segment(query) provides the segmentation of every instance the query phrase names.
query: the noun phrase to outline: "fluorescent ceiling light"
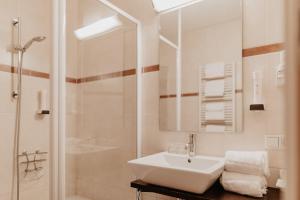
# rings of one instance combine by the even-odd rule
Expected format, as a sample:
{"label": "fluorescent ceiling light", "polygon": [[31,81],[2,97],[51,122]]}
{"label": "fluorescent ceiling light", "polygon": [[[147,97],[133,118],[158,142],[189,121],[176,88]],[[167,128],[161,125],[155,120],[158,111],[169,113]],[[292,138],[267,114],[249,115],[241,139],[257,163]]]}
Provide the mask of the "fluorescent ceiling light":
{"label": "fluorescent ceiling light", "polygon": [[196,0],[152,0],[154,8],[157,12],[160,12],[177,7],[191,2]]}
{"label": "fluorescent ceiling light", "polygon": [[91,24],[78,29],[74,31],[75,36],[80,40],[85,40],[100,36],[101,35],[105,34],[114,30],[122,25],[122,23],[117,16],[111,16],[113,17],[109,17],[102,19],[101,19]]}

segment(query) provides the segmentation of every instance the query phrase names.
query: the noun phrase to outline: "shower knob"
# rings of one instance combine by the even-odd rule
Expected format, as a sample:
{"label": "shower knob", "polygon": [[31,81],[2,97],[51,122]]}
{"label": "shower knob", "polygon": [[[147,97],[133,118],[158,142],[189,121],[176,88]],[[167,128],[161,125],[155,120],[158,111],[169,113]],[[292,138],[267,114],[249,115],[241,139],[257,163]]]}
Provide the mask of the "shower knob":
{"label": "shower knob", "polygon": [[16,99],[19,95],[18,92],[14,91],[12,93],[12,97]]}

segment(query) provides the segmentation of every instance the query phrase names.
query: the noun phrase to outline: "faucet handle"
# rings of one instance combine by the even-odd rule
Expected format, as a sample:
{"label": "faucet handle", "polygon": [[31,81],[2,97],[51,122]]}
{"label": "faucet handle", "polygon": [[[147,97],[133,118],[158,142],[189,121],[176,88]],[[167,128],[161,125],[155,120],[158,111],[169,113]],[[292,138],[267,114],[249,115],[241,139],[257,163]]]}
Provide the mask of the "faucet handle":
{"label": "faucet handle", "polygon": [[190,145],[188,142],[186,145],[185,143],[185,148],[183,149],[187,150],[188,150],[188,149]]}
{"label": "faucet handle", "polygon": [[196,134],[194,133],[190,133],[189,136],[189,143],[194,143],[196,138]]}

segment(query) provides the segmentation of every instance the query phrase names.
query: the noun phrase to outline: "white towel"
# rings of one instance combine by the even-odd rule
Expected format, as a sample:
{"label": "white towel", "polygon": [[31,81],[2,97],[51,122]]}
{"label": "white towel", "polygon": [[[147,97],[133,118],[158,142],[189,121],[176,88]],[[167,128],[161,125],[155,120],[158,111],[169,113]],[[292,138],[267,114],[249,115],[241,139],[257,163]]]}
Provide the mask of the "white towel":
{"label": "white towel", "polygon": [[213,120],[221,121],[225,120],[225,116],[224,111],[206,111],[205,116],[206,121],[215,121]]}
{"label": "white towel", "polygon": [[268,156],[267,152],[263,151],[227,151],[225,155],[225,170],[230,171],[228,172],[233,172],[252,175],[267,176],[271,175],[270,174],[268,162]]}
{"label": "white towel", "polygon": [[219,132],[224,132],[225,130],[225,126],[223,125],[206,125],[205,129],[206,127],[206,132],[211,133],[209,132],[221,133]]}
{"label": "white towel", "polygon": [[221,62],[215,62],[217,63],[206,64],[205,67],[205,77],[208,78],[218,77],[222,77],[224,76],[224,72],[225,64]]}
{"label": "white towel", "polygon": [[207,121],[212,120],[225,120],[225,115],[224,111],[225,107],[224,102],[218,102],[216,103],[206,103],[205,106],[205,118]]}
{"label": "white towel", "polygon": [[205,91],[204,96],[209,97],[219,97],[224,96],[224,89],[225,83],[223,78],[222,80],[218,80],[208,81],[205,83]]}
{"label": "white towel", "polygon": [[225,106],[224,102],[215,102],[211,103],[206,103],[205,106],[206,111],[223,111],[225,110]]}
{"label": "white towel", "polygon": [[228,172],[224,171],[220,180],[221,183],[225,190],[238,193],[240,194],[252,196],[257,197],[263,197],[263,195],[267,193],[267,183],[266,178],[262,176],[248,175],[236,173]]}

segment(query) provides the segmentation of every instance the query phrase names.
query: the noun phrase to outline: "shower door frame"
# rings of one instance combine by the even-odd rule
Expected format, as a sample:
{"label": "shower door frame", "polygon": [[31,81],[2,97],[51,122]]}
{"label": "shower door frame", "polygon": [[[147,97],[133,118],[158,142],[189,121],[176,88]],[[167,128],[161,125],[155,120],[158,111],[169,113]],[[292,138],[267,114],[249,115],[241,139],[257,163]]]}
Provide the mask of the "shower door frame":
{"label": "shower door frame", "polygon": [[[66,101],[66,45],[66,0],[53,0],[53,6],[52,4],[53,14],[53,64],[51,76],[52,108],[51,136],[50,145],[51,158],[50,167],[50,200],[65,200],[65,140],[66,134],[65,123],[66,109],[65,105]],[[107,0],[97,0],[134,23],[137,27],[137,55],[136,78],[137,83],[136,88],[137,109],[136,132],[137,141],[136,146],[137,153],[136,157],[138,158],[142,156],[142,73],[143,69],[142,64],[142,25],[140,21],[129,14],[125,11],[119,8]]]}

